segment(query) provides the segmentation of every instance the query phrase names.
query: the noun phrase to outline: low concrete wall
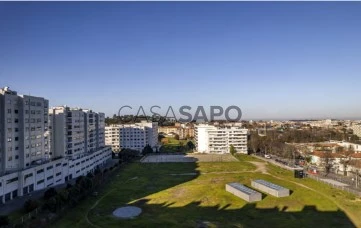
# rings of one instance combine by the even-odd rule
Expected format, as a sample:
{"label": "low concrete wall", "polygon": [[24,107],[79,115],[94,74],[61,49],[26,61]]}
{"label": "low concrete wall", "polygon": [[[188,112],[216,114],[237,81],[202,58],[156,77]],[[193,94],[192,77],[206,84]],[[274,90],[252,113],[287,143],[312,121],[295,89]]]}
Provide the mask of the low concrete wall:
{"label": "low concrete wall", "polygon": [[254,188],[266,193],[272,195],[276,197],[285,197],[290,195],[290,190],[278,185],[272,183],[267,181],[261,180],[253,180],[251,184]]}
{"label": "low concrete wall", "polygon": [[230,184],[226,184],[226,191],[227,191],[231,193],[248,202],[252,202],[261,201],[262,199],[262,194],[241,184],[237,183],[228,183]]}

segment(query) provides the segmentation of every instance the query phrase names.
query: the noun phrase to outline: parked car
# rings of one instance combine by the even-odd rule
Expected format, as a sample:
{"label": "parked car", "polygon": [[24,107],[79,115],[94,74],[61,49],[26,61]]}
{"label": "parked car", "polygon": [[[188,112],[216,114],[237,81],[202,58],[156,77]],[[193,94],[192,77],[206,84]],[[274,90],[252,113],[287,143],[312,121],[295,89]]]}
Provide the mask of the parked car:
{"label": "parked car", "polygon": [[265,154],[264,157],[268,159],[272,158],[271,157],[269,154]]}

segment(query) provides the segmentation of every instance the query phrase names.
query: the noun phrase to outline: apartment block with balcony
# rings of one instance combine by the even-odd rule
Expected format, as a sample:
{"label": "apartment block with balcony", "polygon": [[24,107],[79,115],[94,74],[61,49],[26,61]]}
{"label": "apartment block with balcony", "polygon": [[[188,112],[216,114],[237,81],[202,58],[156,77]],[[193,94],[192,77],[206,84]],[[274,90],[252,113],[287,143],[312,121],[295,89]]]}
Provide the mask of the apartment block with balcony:
{"label": "apartment block with balcony", "polygon": [[84,118],[85,114],[81,109],[75,108],[71,108],[64,106],[60,106],[49,109],[49,117],[51,140],[51,149],[54,157],[73,157],[87,152],[85,146],[85,127]]}
{"label": "apartment block with balcony", "polygon": [[105,145],[109,146],[111,147],[113,152],[120,152],[121,148],[120,143],[120,131],[121,125],[111,125],[105,127]]}
{"label": "apartment block with balcony", "polygon": [[129,124],[111,125],[106,127],[106,145],[111,146],[114,152],[117,152],[124,148],[129,149],[137,150],[138,151],[142,151],[145,146],[149,144],[155,151],[158,145],[158,124],[155,122],[146,122],[144,121],[140,123]]}
{"label": "apartment block with balcony", "polygon": [[14,172],[29,167],[34,163],[40,160],[46,160],[50,158],[50,152],[48,122],[48,100],[38,97],[23,95],[18,95],[16,91],[13,91],[6,87],[0,90],[0,162],[0,172],[4,174],[5,173]]}
{"label": "apartment block with balcony", "polygon": [[230,147],[232,144],[238,153],[247,154],[247,140],[248,130],[244,128],[232,126],[217,126],[204,124],[200,124],[195,127],[195,131],[196,147],[198,152],[207,153],[214,153],[221,154],[230,152]]}
{"label": "apartment block with balcony", "polygon": [[69,180],[93,171],[97,166],[102,167],[111,157],[111,148],[104,145],[104,131],[105,121],[104,114],[76,108],[62,107],[48,108],[49,101],[43,98],[18,94],[6,87],[0,90],[0,203],[4,203],[17,197],[52,186],[65,183]]}

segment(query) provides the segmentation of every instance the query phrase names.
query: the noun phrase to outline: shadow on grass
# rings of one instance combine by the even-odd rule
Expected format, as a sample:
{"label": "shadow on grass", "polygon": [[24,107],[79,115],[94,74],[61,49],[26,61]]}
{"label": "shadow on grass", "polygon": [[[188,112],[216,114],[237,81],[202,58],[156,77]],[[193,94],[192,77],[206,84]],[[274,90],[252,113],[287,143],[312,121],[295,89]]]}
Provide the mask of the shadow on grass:
{"label": "shadow on grass", "polygon": [[[198,163],[164,163],[140,164],[134,164],[123,172],[122,178],[127,178],[142,175],[142,181],[134,182],[129,182],[126,186],[119,189],[121,196],[116,195],[117,201],[110,199],[106,202],[101,203],[107,208],[95,208],[90,215],[94,223],[103,227],[313,227],[355,227],[345,213],[339,210],[331,211],[319,211],[315,206],[311,205],[305,206],[301,211],[287,211],[288,207],[262,208],[257,208],[256,203],[251,203],[239,208],[234,208],[229,204],[222,207],[218,205],[214,206],[205,206],[200,202],[196,201],[180,207],[175,205],[177,198],[177,194],[182,197],[184,193],[181,187],[171,202],[158,204],[152,203],[143,197],[151,195],[195,179],[199,176]],[[143,211],[139,217],[130,220],[110,219],[108,216],[119,206],[122,201],[124,206],[126,204],[140,207]],[[174,174],[191,173],[195,175],[169,175],[170,173]],[[262,199],[266,198],[268,194],[262,193]]]}
{"label": "shadow on grass", "polygon": [[[151,204],[146,200],[143,199],[131,204],[142,208],[143,212],[139,217],[132,220],[125,220],[119,221],[118,225],[133,226],[140,226],[155,227],[159,226],[174,227],[356,227],[342,211],[320,211],[314,206],[310,205],[306,206],[300,211],[287,211],[287,207],[277,208],[257,208],[255,203],[247,204],[241,208],[235,209],[230,208],[231,204],[223,207],[217,206],[202,206],[200,202],[194,202],[182,207],[173,207],[172,204]],[[157,212],[161,213],[157,215],[153,213]]]}
{"label": "shadow on grass", "polygon": [[[196,201],[183,206],[177,206],[173,203],[177,201],[177,197],[181,198],[187,192],[181,187],[175,190],[172,202],[160,203],[152,203],[145,197],[182,184],[195,179],[200,175],[197,163],[187,163],[135,163],[129,165],[122,170],[114,181],[111,187],[116,189],[115,193],[101,201],[97,207],[91,210],[88,217],[93,223],[102,227],[313,227],[355,227],[345,213],[339,210],[331,211],[319,211],[315,206],[311,205],[305,206],[301,211],[287,211],[287,207],[263,208],[257,208],[256,203],[246,204],[240,208],[235,208],[229,204],[222,207],[218,205],[212,206],[203,206],[202,202]],[[112,211],[119,207],[127,204],[140,207],[143,211],[139,217],[127,220],[117,219],[111,217]],[[70,212],[56,227],[67,227],[79,223],[79,216]],[[192,175],[169,175],[172,174],[185,174],[192,173]],[[262,192],[262,199],[265,199],[267,195]],[[78,225],[78,227],[88,227],[84,225]],[[126,182],[123,180],[131,180]]]}

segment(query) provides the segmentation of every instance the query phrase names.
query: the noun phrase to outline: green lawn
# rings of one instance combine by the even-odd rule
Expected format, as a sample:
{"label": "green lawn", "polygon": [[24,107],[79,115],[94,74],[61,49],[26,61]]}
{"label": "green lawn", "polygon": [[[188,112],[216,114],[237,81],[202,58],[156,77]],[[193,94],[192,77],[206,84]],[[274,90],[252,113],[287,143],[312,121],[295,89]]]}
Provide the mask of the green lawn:
{"label": "green lawn", "polygon": [[[99,227],[196,227],[206,223],[210,227],[334,227],[346,227],[361,226],[361,201],[350,194],[334,189],[310,179],[302,180],[297,180],[292,177],[292,173],[273,166],[268,166],[268,172],[272,175],[255,172],[256,167],[248,161],[260,161],[249,156],[241,155],[237,157],[241,162],[207,163],[176,163],[150,164],[134,163],[129,165],[119,173],[97,198],[91,198],[85,201],[70,211],[52,227],[91,227],[86,218],[93,224]],[[224,190],[226,182],[239,182],[249,186],[252,179],[265,179],[293,190],[291,196],[283,198],[278,198],[263,194],[264,199],[259,202],[250,204]],[[142,208],[142,214],[137,218],[129,220],[120,220],[112,216],[112,211],[119,207],[128,204],[136,205]],[[170,175],[168,174],[196,173],[196,176],[186,175]],[[89,209],[98,201],[94,209]],[[298,185],[302,183],[305,187]]]}
{"label": "green lawn", "polygon": [[178,140],[174,138],[170,137],[166,138],[163,141],[164,144],[162,146],[161,152],[165,152],[169,153],[174,152],[185,152],[185,147],[187,143],[187,140]]}

